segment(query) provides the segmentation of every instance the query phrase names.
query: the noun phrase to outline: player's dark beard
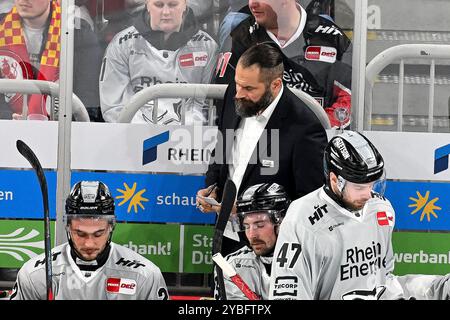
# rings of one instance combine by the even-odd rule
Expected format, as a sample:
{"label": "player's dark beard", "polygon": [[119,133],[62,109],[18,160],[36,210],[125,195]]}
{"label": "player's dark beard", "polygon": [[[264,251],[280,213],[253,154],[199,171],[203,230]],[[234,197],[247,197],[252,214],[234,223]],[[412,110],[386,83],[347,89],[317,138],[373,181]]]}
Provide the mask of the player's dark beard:
{"label": "player's dark beard", "polygon": [[271,91],[266,89],[266,90],[262,97],[258,101],[254,102],[250,100],[243,98],[235,98],[235,108],[236,112],[240,117],[244,118],[251,117],[257,115],[261,111],[267,108],[274,99],[272,95]]}

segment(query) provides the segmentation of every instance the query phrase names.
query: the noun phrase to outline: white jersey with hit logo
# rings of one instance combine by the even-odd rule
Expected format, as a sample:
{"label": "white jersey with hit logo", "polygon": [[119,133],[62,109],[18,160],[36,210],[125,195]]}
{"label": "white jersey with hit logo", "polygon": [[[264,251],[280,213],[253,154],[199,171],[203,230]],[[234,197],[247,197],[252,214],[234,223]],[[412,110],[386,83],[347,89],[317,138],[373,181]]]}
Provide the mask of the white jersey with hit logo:
{"label": "white jersey with hit logo", "polygon": [[394,264],[391,237],[395,220],[395,213],[389,201],[381,197],[375,197],[367,201],[359,217],[341,207],[320,188],[292,203],[281,225],[273,260],[270,290],[270,299],[393,299],[403,298],[401,286],[396,284],[391,274]]}
{"label": "white jersey with hit logo", "polygon": [[[263,300],[267,300],[269,295],[270,271],[270,265],[272,261],[272,257],[264,257],[256,255],[252,249],[246,246],[226,256],[225,259],[232,265],[236,272],[249,287],[254,292]],[[228,276],[224,275],[224,282],[227,300],[248,300],[248,299],[235,283],[234,284]],[[217,281],[215,281],[215,296],[218,300],[218,290]]]}
{"label": "white jersey with hit logo", "polygon": [[[216,62],[217,44],[206,32],[199,30],[183,45],[175,49],[158,49],[139,32],[134,25],[117,34],[110,43],[106,51],[100,76],[100,94],[102,114],[106,122],[117,122],[121,111],[130,101],[133,95],[145,88],[164,83],[184,83],[205,84],[210,83]],[[137,112],[132,121],[137,123],[148,122],[153,122],[153,108],[157,102],[158,110],[156,117],[156,124],[180,124],[184,110],[186,124],[202,124],[205,120],[202,109],[206,92],[197,97],[188,99],[179,99],[174,93],[174,98],[160,99],[148,103]]]}
{"label": "white jersey with hit logo", "polygon": [[[128,248],[112,243],[108,259],[104,265],[95,271],[89,272],[81,271],[74,261],[70,254],[70,245],[66,243],[52,249],[52,278],[54,299],[61,300],[168,300],[168,292],[164,279],[159,268],[151,262]],[[44,258],[43,254],[27,261],[20,270],[11,296],[11,300],[46,300],[46,279]]]}

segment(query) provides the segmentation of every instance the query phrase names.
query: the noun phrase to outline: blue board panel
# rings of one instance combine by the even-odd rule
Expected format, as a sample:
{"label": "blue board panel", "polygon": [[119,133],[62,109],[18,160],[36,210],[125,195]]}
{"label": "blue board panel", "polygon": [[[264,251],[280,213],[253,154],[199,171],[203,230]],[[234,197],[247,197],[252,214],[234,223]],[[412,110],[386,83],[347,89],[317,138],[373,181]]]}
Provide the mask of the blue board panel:
{"label": "blue board panel", "polygon": [[144,222],[168,222],[202,224],[213,224],[215,220],[215,214],[202,214],[195,206],[195,200],[197,191],[204,186],[205,176],[162,175],[140,174],[114,173],[74,172],[72,175],[72,182],[83,180],[100,180],[106,183],[115,199],[117,219],[121,221]]}
{"label": "blue board panel", "polygon": [[[204,187],[205,176],[157,175],[145,174],[109,173],[87,172],[72,172],[72,183],[81,180],[101,180],[108,185],[115,200],[117,219],[121,221],[146,222],[162,222],[205,224],[213,224],[215,220],[215,214],[203,214],[195,206],[195,197],[197,190]],[[43,219],[43,209],[39,183],[33,170],[0,170],[0,218],[37,219]],[[56,171],[45,171],[48,185],[50,213],[52,219],[56,219]]]}
{"label": "blue board panel", "polygon": [[[0,170],[0,218],[43,219],[43,203],[40,186],[35,172],[31,170]],[[52,171],[45,171],[48,188],[49,205],[50,215],[52,219],[56,219],[56,172]]]}

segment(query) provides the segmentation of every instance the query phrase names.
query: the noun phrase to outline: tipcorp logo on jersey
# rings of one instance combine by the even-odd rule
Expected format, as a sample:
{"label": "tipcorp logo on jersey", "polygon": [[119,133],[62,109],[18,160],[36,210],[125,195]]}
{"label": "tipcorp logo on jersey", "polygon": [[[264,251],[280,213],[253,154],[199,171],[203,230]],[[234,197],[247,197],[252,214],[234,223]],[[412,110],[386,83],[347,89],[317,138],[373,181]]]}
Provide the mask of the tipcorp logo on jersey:
{"label": "tipcorp logo on jersey", "polygon": [[213,127],[193,126],[173,126],[170,129],[158,134],[154,134],[143,141],[142,158],[142,165],[146,170],[153,172],[161,172],[191,174],[201,174],[205,173],[216,143],[217,128]]}

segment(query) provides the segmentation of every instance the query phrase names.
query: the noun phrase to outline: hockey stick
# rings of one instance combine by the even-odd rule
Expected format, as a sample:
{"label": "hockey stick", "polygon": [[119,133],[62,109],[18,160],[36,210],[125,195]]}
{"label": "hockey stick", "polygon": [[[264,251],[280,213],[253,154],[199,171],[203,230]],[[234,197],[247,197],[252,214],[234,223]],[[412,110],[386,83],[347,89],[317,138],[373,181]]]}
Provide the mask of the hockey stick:
{"label": "hockey stick", "polygon": [[224,258],[221,253],[216,253],[212,258],[216,265],[220,267],[225,275],[229,277],[231,280],[249,300],[261,300],[259,296],[254,292],[250,289],[246,282],[236,272],[232,265],[227,261]]}
{"label": "hockey stick", "polygon": [[49,208],[48,193],[46,177],[45,178],[44,172],[40,163],[34,152],[29,148],[29,146],[22,141],[17,139],[16,146],[19,152],[24,156],[34,169],[37,176],[40,184],[44,210],[44,234],[45,256],[46,277],[47,295],[47,300],[53,300],[52,279],[52,269],[51,263],[52,254],[51,256],[50,225]]}
{"label": "hockey stick", "polygon": [[[231,180],[227,180],[225,184],[222,199],[220,211],[216,222],[213,240],[212,254],[214,255],[221,252],[223,235],[225,228],[234,205],[235,200],[237,191],[234,182]],[[216,267],[218,289],[220,300],[226,300],[226,295],[223,276],[222,269]]]}

